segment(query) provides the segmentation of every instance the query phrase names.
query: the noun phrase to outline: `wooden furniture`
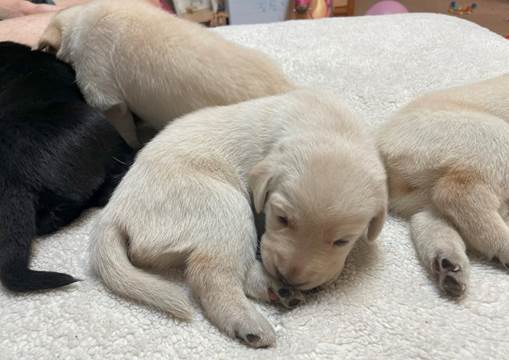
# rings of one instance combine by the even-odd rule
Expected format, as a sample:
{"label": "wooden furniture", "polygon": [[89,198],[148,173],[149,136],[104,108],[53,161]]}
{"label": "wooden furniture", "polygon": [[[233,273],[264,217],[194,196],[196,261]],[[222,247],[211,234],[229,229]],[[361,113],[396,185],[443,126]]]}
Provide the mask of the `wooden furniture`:
{"label": "wooden furniture", "polygon": [[355,5],[355,0],[333,0],[332,7],[332,12],[333,16],[352,16],[354,15]]}

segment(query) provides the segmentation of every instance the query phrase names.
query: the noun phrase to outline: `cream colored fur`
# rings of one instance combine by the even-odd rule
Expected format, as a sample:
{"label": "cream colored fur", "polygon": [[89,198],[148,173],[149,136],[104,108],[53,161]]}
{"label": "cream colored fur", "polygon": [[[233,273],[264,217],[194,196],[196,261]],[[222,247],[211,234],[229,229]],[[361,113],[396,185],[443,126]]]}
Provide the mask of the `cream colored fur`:
{"label": "cream colored fur", "polygon": [[113,124],[131,145],[138,146],[134,124],[129,109],[155,129],[160,130],[170,121],[180,116],[205,107],[231,104],[254,98],[286,92],[293,87],[276,65],[262,53],[232,43],[199,25],[176,17],[143,1],[127,0],[96,0],[84,5],[76,6],[59,12],[52,20],[42,36],[38,47],[55,52],[59,58],[73,65],[76,71],[77,82],[89,104],[107,113]]}
{"label": "cream colored fur", "polygon": [[440,289],[453,296],[462,296],[467,288],[470,269],[466,248],[479,252],[490,259],[497,258],[509,268],[509,229],[508,225],[509,169],[509,75],[504,75],[496,78],[468,85],[435,92],[421,97],[404,108],[382,127],[378,135],[378,144],[388,172],[391,209],[410,220],[413,238],[417,252],[427,269],[438,277]]}
{"label": "cream colored fur", "polygon": [[[311,289],[333,279],[342,271],[345,259],[358,238],[375,239],[382,228],[387,202],[386,177],[373,140],[364,130],[360,122],[333,96],[313,90],[296,90],[283,95],[253,100],[230,106],[205,109],[178,119],[159,134],[143,149],[100,216],[92,237],[92,262],[107,286],[117,293],[157,307],[182,318],[189,318],[191,310],[187,299],[181,289],[160,275],[184,264],[186,277],[208,318],[229,336],[238,337],[254,348],[275,343],[275,335],[271,326],[245,296],[269,301],[268,288],[278,291],[283,285],[273,278],[279,277],[300,289]],[[268,275],[255,257],[257,241],[250,201],[251,190],[257,210],[266,212],[267,226],[261,244],[263,263],[272,277]],[[288,218],[288,227],[277,221],[282,216]],[[287,300],[299,297],[297,292],[288,296],[280,295]],[[333,245],[338,238],[350,242]]]}

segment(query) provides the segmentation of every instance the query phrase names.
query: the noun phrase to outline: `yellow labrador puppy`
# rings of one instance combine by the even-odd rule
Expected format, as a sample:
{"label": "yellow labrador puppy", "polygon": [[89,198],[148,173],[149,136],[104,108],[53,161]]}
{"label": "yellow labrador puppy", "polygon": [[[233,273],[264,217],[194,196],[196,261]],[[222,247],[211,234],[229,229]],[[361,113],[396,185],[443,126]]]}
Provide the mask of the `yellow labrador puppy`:
{"label": "yellow labrador puppy", "polygon": [[210,106],[231,104],[254,98],[286,92],[293,87],[280,70],[265,56],[257,51],[234,44],[201,26],[178,18],[144,1],[126,0],[99,0],[60,11],[51,21],[41,38],[38,47],[57,53],[57,57],[73,65],[76,72],[77,82],[90,105],[106,112],[113,124],[132,147],[139,144],[130,110],[157,131],[170,121],[184,114]]}
{"label": "yellow labrador puppy", "polygon": [[509,269],[509,228],[507,224],[509,192],[509,74],[469,85],[435,92],[421,97],[404,108],[382,127],[378,135],[378,144],[384,159],[389,179],[390,207],[398,214],[411,219],[411,230],[417,253],[428,270],[437,275],[440,289],[454,297],[462,296],[467,288],[470,268],[465,248],[476,250],[490,259],[497,258]]}
{"label": "yellow labrador puppy", "polygon": [[[316,91],[296,90],[283,95],[263,98],[224,107],[208,108],[178,119],[158,135],[143,149],[100,216],[92,237],[92,263],[108,287],[117,293],[161,309],[181,318],[190,318],[191,310],[187,297],[179,287],[161,276],[172,268],[184,265],[186,277],[209,319],[229,336],[237,337],[254,347],[268,346],[276,342],[273,328],[248,300],[245,295],[267,301],[276,294],[290,307],[299,301],[299,292],[290,292],[286,285],[301,289],[311,289],[334,279],[341,273],[346,257],[358,239],[374,240],[382,228],[386,212],[387,196],[385,172],[373,139],[364,130],[360,122],[333,97]],[[262,259],[268,274],[256,259],[257,238],[250,198],[252,194],[257,211],[266,213],[266,231],[261,242]]]}

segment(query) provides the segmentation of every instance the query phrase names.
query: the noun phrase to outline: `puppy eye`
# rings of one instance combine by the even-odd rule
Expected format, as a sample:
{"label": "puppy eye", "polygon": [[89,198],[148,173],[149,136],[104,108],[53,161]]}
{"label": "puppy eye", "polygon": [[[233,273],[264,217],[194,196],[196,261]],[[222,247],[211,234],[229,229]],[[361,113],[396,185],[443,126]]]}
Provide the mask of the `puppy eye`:
{"label": "puppy eye", "polygon": [[283,216],[278,216],[277,219],[280,225],[285,226],[285,227],[289,225],[289,222],[287,217]]}
{"label": "puppy eye", "polygon": [[335,241],[334,241],[333,245],[336,246],[343,246],[349,243],[349,241],[347,240],[339,239]]}

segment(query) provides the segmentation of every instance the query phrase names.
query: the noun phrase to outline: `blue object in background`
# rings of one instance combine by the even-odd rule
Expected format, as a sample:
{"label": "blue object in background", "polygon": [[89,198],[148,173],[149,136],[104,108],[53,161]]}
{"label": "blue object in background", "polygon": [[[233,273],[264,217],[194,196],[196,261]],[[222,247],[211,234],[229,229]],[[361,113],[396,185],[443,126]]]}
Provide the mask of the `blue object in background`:
{"label": "blue object in background", "polygon": [[265,23],[282,21],[286,20],[289,4],[289,0],[228,0],[228,6],[229,22],[231,25]]}

